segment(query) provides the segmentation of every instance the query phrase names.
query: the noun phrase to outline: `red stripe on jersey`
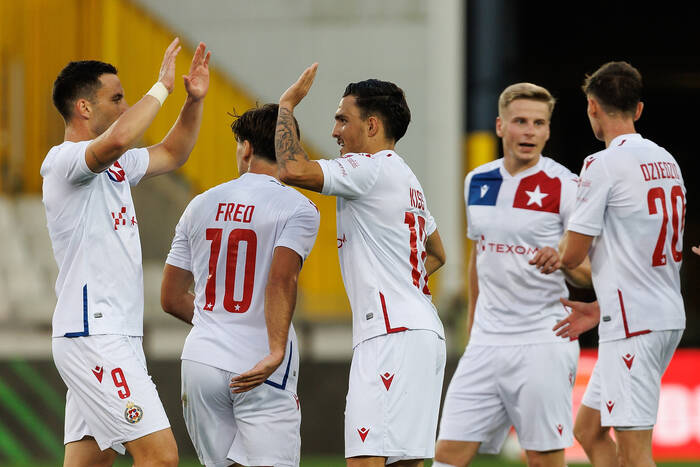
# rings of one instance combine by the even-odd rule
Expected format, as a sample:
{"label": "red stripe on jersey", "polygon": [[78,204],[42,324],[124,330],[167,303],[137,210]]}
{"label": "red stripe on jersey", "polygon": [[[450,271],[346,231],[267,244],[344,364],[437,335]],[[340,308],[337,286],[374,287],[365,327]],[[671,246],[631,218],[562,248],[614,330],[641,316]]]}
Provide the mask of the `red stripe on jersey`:
{"label": "red stripe on jersey", "polygon": [[409,328],[403,327],[392,328],[390,324],[384,295],[380,291],[379,293],[385,322],[386,330],[387,334],[405,331]]}
{"label": "red stripe on jersey", "polygon": [[630,333],[629,330],[626,314],[622,294],[618,288],[618,295],[621,308],[622,317],[626,338],[634,337],[634,336],[646,334],[651,332],[651,330],[647,329],[646,330],[638,331]]}

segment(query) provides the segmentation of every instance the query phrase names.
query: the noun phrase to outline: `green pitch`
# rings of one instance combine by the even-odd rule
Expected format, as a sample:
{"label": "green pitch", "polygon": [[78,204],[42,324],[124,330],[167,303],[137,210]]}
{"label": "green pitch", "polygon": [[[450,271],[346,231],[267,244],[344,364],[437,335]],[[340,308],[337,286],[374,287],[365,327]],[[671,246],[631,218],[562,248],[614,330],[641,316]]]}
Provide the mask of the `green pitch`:
{"label": "green pitch", "polygon": [[[345,460],[337,456],[306,456],[301,459],[300,467],[345,467]],[[524,463],[508,461],[495,456],[480,456],[470,465],[473,467],[526,467]],[[658,467],[685,467],[698,466],[698,461],[693,462],[663,463],[657,463]],[[195,459],[181,459],[180,467],[195,467],[200,466],[199,462]],[[126,457],[120,457],[114,465],[116,467],[131,467],[132,463]],[[31,467],[55,467],[56,462],[42,464],[32,463]],[[11,464],[4,467],[30,467],[27,464]],[[580,467],[587,466],[590,464],[567,464],[571,467]],[[430,467],[432,461],[426,461],[426,467]]]}

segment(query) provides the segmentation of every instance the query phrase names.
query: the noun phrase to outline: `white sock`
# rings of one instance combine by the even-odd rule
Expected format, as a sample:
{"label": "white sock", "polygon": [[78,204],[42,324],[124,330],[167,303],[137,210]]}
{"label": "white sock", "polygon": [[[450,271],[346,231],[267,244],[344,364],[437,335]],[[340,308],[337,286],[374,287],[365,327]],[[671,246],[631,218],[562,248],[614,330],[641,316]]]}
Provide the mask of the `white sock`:
{"label": "white sock", "polygon": [[433,461],[432,467],[457,467],[450,464],[440,462],[436,461]]}

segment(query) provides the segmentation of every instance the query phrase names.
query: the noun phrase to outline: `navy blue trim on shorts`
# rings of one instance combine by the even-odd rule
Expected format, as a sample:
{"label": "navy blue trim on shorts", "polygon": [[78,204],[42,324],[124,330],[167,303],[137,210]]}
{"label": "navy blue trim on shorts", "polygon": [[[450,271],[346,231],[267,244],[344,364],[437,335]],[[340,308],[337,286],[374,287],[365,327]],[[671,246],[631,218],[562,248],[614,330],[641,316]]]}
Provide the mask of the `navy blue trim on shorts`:
{"label": "navy blue trim on shorts", "polygon": [[78,337],[89,336],[88,309],[88,305],[87,284],[85,284],[83,288],[83,320],[84,328],[82,332],[75,332],[67,333],[63,336],[69,338]]}
{"label": "navy blue trim on shorts", "polygon": [[265,380],[264,383],[276,388],[284,390],[286,388],[286,384],[289,374],[291,364],[292,356],[292,343],[290,340],[289,358],[287,364],[285,373],[281,384],[276,383],[270,380]]}

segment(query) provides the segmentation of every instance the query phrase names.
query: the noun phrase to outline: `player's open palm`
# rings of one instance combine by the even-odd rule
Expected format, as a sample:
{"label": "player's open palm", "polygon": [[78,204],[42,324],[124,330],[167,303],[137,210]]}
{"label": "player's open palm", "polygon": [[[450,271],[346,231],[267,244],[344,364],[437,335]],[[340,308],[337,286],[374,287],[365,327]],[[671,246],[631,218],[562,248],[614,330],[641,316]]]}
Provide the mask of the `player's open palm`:
{"label": "player's open palm", "polygon": [[282,360],[281,358],[273,355],[268,355],[254,366],[251,370],[232,378],[230,386],[233,393],[240,393],[248,391],[258,386],[268,379],[271,374],[278,368]]}
{"label": "player's open palm", "polygon": [[571,307],[571,313],[564,319],[556,323],[553,329],[558,337],[573,339],[577,338],[585,332],[597,326],[600,320],[600,309],[597,301],[591,303],[572,301],[564,298],[560,298],[560,302],[566,307]]}
{"label": "player's open palm", "polygon": [[173,92],[174,84],[176,57],[181,49],[179,45],[179,38],[176,37],[169,45],[166,50],[160,68],[158,81],[162,83],[167,89],[169,93]]}
{"label": "player's open palm", "polygon": [[302,99],[306,96],[314,80],[318,66],[317,61],[303,72],[297,81],[293,84],[284,92],[279,101],[280,105],[289,106],[294,107],[300,103]]}
{"label": "player's open palm", "polygon": [[190,97],[197,100],[202,99],[207,94],[209,83],[209,62],[211,55],[211,51],[206,51],[206,43],[200,42],[194,54],[188,75],[183,76],[185,88]]}

